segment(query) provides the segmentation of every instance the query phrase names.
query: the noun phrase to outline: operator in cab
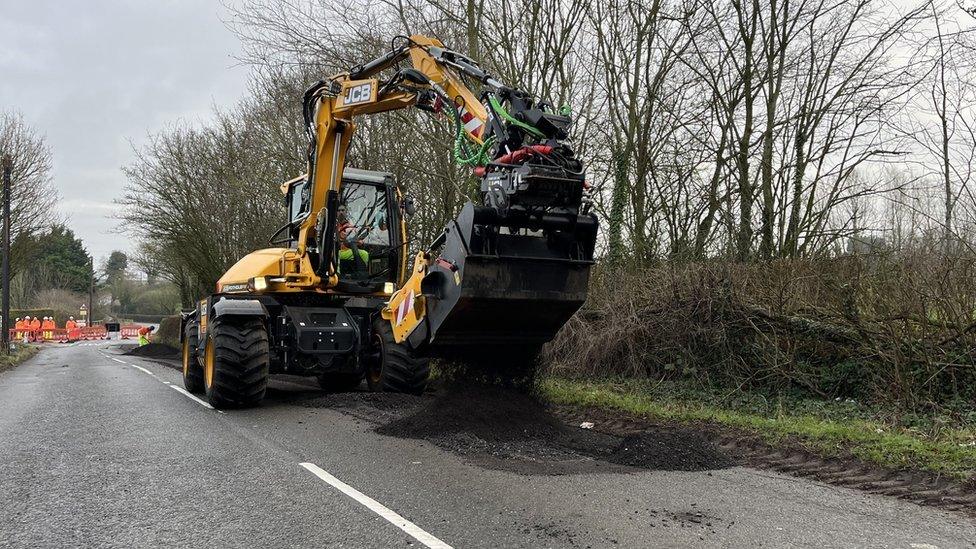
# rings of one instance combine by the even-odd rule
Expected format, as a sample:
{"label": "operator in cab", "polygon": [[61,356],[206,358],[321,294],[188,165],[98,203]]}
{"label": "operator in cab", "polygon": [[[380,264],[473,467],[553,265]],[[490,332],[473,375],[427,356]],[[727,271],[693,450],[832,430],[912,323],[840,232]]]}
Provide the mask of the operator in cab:
{"label": "operator in cab", "polygon": [[340,245],[339,254],[340,265],[344,262],[355,262],[354,271],[366,272],[369,262],[369,252],[361,247],[365,244],[364,237],[369,233],[369,227],[358,227],[350,221],[347,204],[343,203],[337,208],[337,233]]}

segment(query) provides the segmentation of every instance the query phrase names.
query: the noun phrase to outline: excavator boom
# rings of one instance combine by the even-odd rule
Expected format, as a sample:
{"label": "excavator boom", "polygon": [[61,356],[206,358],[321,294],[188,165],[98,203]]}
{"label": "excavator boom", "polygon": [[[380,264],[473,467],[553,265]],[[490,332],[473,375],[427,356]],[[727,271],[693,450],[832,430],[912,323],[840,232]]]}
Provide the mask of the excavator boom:
{"label": "excavator boom", "polygon": [[[391,51],[340,76],[332,109],[319,110],[317,128],[336,128],[336,117],[345,114],[376,112],[409,105],[447,114],[456,128],[455,160],[470,167],[480,180],[480,204],[468,203],[429,248],[418,255],[406,284],[394,294],[381,315],[391,323],[396,340],[426,354],[461,356],[502,344],[516,344],[532,350],[551,339],[584,302],[597,233],[597,220],[588,210],[584,169],[567,140],[572,118],[524,92],[506,86],[463,55],[448,50],[437,40],[413,35]],[[325,146],[315,154],[317,184],[333,186],[341,180],[342,141],[326,132]],[[384,82],[375,76],[409,59],[411,67],[400,69]],[[485,89],[479,100],[465,84],[465,80],[476,82]],[[336,148],[331,161],[327,153],[330,142]]]}

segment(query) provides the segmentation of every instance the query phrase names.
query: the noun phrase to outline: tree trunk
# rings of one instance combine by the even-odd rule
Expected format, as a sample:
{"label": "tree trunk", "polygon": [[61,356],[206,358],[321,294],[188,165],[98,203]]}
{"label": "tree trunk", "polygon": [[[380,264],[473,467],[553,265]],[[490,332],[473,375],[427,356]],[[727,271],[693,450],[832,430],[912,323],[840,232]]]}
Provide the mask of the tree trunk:
{"label": "tree trunk", "polygon": [[619,151],[614,157],[614,181],[608,225],[608,259],[610,263],[618,263],[624,256],[622,248],[623,239],[624,213],[628,191],[628,156],[626,151]]}

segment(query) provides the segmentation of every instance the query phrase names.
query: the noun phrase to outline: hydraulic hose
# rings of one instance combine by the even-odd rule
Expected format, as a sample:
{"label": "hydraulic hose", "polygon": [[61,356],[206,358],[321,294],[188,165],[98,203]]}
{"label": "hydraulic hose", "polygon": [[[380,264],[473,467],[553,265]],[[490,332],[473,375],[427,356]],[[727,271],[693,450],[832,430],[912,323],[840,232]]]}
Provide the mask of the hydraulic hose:
{"label": "hydraulic hose", "polygon": [[519,120],[511,115],[494,96],[489,96],[489,101],[492,107],[503,119],[516,126],[523,129],[538,138],[544,138],[545,134],[535,127],[520,120]]}

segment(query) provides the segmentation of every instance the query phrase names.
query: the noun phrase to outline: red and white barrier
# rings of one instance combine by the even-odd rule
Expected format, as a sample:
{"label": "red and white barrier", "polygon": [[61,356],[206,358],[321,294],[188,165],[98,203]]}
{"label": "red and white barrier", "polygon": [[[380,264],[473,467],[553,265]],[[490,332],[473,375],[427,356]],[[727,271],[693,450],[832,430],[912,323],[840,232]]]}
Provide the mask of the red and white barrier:
{"label": "red and white barrier", "polygon": [[97,326],[85,327],[80,328],[79,338],[83,340],[98,340],[109,339],[109,335],[105,327],[95,325]]}

